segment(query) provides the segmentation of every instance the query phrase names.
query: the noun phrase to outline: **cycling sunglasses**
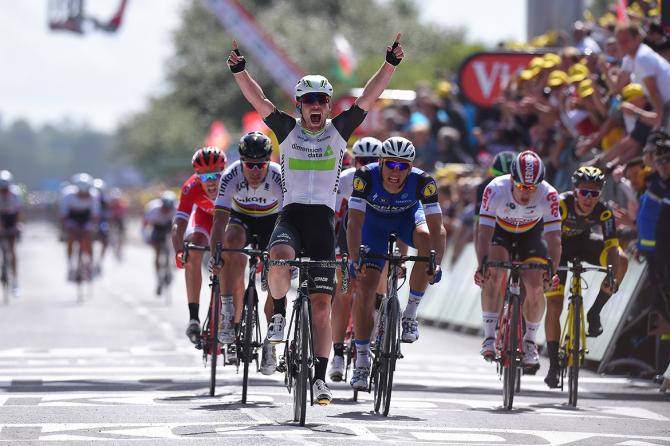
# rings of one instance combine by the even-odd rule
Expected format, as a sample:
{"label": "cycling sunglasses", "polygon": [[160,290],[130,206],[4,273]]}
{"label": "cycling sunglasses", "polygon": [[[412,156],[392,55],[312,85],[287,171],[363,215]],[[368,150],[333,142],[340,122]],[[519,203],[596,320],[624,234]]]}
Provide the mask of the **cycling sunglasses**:
{"label": "cycling sunglasses", "polygon": [[580,196],[585,198],[588,197],[598,198],[601,194],[601,191],[599,190],[580,188],[576,188],[576,190],[579,195]]}
{"label": "cycling sunglasses", "polygon": [[330,98],[328,95],[321,93],[307,93],[301,97],[301,102],[305,104],[313,104],[317,102],[322,105],[330,102]]}
{"label": "cycling sunglasses", "polygon": [[515,182],[514,185],[519,191],[524,191],[533,192],[538,189],[536,185],[523,185],[525,184]]}
{"label": "cycling sunglasses", "polygon": [[354,160],[358,163],[362,165],[365,165],[379,161],[377,157],[358,157]]}
{"label": "cycling sunglasses", "polygon": [[389,169],[391,170],[395,170],[397,168],[401,171],[407,170],[410,166],[409,162],[402,161],[384,160],[383,164]]}
{"label": "cycling sunglasses", "polygon": [[219,181],[221,174],[220,172],[215,172],[211,173],[197,174],[202,182],[213,181]]}
{"label": "cycling sunglasses", "polygon": [[254,161],[242,161],[243,166],[248,169],[251,170],[262,170],[264,169],[268,166],[269,162],[267,161],[256,162]]}

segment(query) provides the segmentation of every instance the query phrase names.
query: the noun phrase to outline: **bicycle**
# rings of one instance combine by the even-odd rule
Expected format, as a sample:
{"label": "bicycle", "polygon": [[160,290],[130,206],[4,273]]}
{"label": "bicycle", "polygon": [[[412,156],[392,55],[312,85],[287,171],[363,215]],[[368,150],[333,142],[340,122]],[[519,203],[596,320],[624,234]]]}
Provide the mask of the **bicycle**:
{"label": "bicycle", "polygon": [[[72,257],[76,258],[75,268],[74,273],[70,280],[76,284],[77,290],[77,303],[82,305],[86,294],[92,294],[93,273],[92,268],[92,259],[90,254],[81,253],[81,239],[77,239],[73,245],[72,256],[68,261],[70,265],[72,261]],[[86,292],[88,288],[88,293]]]}
{"label": "bicycle", "polygon": [[313,405],[313,391],[310,384],[313,376],[313,368],[315,364],[311,320],[311,306],[309,298],[308,285],[311,279],[308,270],[315,267],[326,268],[341,268],[343,277],[341,286],[342,292],[346,293],[349,283],[349,279],[347,267],[348,257],[345,253],[340,260],[313,260],[299,257],[294,260],[270,260],[268,252],[263,252],[261,280],[263,288],[267,288],[268,270],[270,266],[297,267],[299,272],[299,286],[297,292],[297,297],[294,301],[288,332],[293,328],[293,339],[285,341],[284,355],[279,358],[277,370],[285,374],[285,384],[289,392],[293,391],[293,405],[294,421],[299,422],[300,426],[304,426],[306,415],[307,388],[310,387],[310,405]]}
{"label": "bicycle", "polygon": [[520,387],[520,378],[522,370],[523,345],[521,341],[524,332],[522,315],[523,297],[521,292],[520,271],[525,270],[544,270],[550,273],[551,269],[550,263],[519,262],[515,253],[511,253],[512,261],[488,261],[484,262],[482,275],[487,268],[501,268],[510,270],[506,288],[502,316],[497,332],[495,344],[497,369],[498,374],[503,382],[503,407],[507,410],[512,410],[514,395]]}
{"label": "bicycle", "polygon": [[9,305],[11,289],[10,277],[9,268],[10,258],[9,247],[9,241],[7,237],[0,235],[0,249],[2,257],[0,268],[0,282],[2,286],[3,300],[4,305]]}
{"label": "bicycle", "polygon": [[161,250],[159,252],[159,257],[158,264],[159,268],[157,272],[157,295],[160,296],[164,295],[166,305],[171,304],[171,293],[170,286],[172,282],[172,262],[171,249],[168,242],[167,235],[163,241]]}
{"label": "bicycle", "polygon": [[389,414],[392,391],[393,378],[397,360],[403,357],[400,347],[400,305],[397,294],[399,288],[397,283],[403,263],[409,261],[429,263],[429,274],[433,274],[436,268],[436,252],[431,249],[429,257],[402,255],[396,245],[397,235],[393,233],[388,238],[388,254],[370,253],[363,244],[359,250],[359,270],[365,258],[385,260],[389,263],[387,295],[382,301],[379,310],[379,326],[373,352],[373,359],[371,369],[371,378],[368,388],[369,393],[374,384],[374,409],[376,413],[381,413],[385,416]]}
{"label": "bicycle", "polygon": [[582,292],[582,273],[589,271],[597,271],[606,273],[610,287],[612,287],[614,279],[612,266],[603,267],[597,266],[583,266],[579,258],[574,258],[570,260],[571,266],[559,267],[559,271],[568,271],[572,273],[567,318],[561,334],[561,345],[559,349],[559,365],[561,372],[561,382],[560,387],[562,391],[566,372],[568,376],[568,401],[571,406],[576,407],[578,396],[578,390],[579,370],[588,352],[586,348],[586,336],[583,299]]}
{"label": "bicycle", "polygon": [[248,284],[244,296],[243,306],[239,329],[235,341],[235,348],[238,353],[236,362],[238,373],[241,362],[243,366],[242,399],[242,403],[247,404],[249,366],[252,360],[255,360],[257,372],[259,369],[258,354],[258,350],[262,345],[258,307],[259,300],[256,285],[256,277],[258,270],[258,260],[264,253],[257,249],[257,237],[252,237],[251,249],[247,248],[236,249],[232,248],[222,248],[221,252],[233,252],[246,254],[249,258],[248,263],[249,267],[248,278]]}
{"label": "bicycle", "polygon": [[[196,348],[202,350],[203,354],[203,363],[206,368],[209,356],[210,365],[210,378],[209,393],[211,397],[215,395],[216,380],[217,358],[221,353],[221,346],[218,340],[218,330],[221,306],[220,287],[218,275],[212,273],[210,276],[210,302],[207,316],[204,322],[199,344],[196,344]],[[184,263],[188,262],[189,251],[199,251],[208,252],[210,247],[195,245],[184,241],[182,258]],[[214,254],[214,259],[215,263],[220,263],[221,255],[221,243],[218,243]]]}

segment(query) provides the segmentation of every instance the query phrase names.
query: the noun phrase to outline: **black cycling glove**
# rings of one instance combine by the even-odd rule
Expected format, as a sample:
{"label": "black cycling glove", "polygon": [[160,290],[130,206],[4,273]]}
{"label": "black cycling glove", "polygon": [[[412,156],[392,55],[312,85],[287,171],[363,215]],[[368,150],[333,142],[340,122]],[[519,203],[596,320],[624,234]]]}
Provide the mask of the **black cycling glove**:
{"label": "black cycling glove", "polygon": [[392,50],[396,48],[399,45],[398,42],[394,42],[391,48],[391,51],[387,51],[386,56],[386,62],[390,63],[391,65],[396,66],[400,63],[402,59],[397,58],[394,54]]}
{"label": "black cycling glove", "polygon": [[[246,59],[242,58],[237,64],[233,65],[230,66],[230,70],[234,73],[238,73],[244,71],[245,69]],[[235,49],[234,51],[239,57],[241,54],[239,50],[239,49]]]}

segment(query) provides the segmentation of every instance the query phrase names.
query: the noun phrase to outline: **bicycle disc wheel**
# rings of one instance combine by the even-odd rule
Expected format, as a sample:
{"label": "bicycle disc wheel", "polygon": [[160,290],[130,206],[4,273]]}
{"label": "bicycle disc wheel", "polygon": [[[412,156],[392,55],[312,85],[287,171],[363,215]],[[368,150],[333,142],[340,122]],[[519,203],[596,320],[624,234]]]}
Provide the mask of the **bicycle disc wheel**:
{"label": "bicycle disc wheel", "polygon": [[384,347],[386,359],[386,383],[384,395],[384,404],[383,415],[387,416],[389,412],[391,400],[393,379],[398,353],[398,332],[399,310],[399,303],[396,297],[389,300],[387,330],[385,333]]}
{"label": "bicycle disc wheel", "polygon": [[210,333],[211,337],[209,341],[211,350],[210,351],[210,396],[215,396],[217,360],[219,350],[218,329],[220,314],[220,301],[218,287],[214,287],[212,291],[212,298],[211,300],[213,308],[210,309],[211,314],[210,321]]}
{"label": "bicycle disc wheel", "polygon": [[581,298],[577,297],[574,301],[573,317],[571,329],[571,349],[569,353],[571,362],[568,373],[569,404],[575,408],[577,404],[578,392],[578,380],[580,364],[580,359],[581,323]]}
{"label": "bicycle disc wheel", "polygon": [[254,325],[254,313],[253,309],[254,305],[254,295],[255,289],[251,286],[249,286],[245,294],[245,299],[242,320],[244,324],[242,349],[243,371],[242,403],[246,404],[247,398],[248,382],[249,366],[251,361],[252,351],[252,340]]}
{"label": "bicycle disc wheel", "polygon": [[505,409],[511,410],[513,405],[514,394],[516,386],[517,367],[518,334],[517,327],[519,320],[519,305],[518,296],[512,296],[510,314],[507,320],[507,325],[505,332],[506,339],[504,343],[504,353],[507,358],[503,358],[503,404]]}

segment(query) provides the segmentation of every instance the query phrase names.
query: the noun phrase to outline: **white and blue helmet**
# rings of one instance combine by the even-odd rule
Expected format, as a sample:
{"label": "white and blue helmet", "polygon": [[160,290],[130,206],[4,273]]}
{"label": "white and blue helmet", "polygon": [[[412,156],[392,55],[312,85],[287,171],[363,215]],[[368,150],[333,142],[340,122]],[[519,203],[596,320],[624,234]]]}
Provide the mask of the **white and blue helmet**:
{"label": "white and blue helmet", "polygon": [[383,142],[381,153],[381,157],[389,157],[402,159],[413,162],[416,155],[416,150],[411,141],[403,137],[398,136],[394,136],[387,139]]}
{"label": "white and blue helmet", "polygon": [[354,144],[352,148],[352,154],[354,158],[363,157],[382,157],[382,142],[374,137],[363,137]]}

